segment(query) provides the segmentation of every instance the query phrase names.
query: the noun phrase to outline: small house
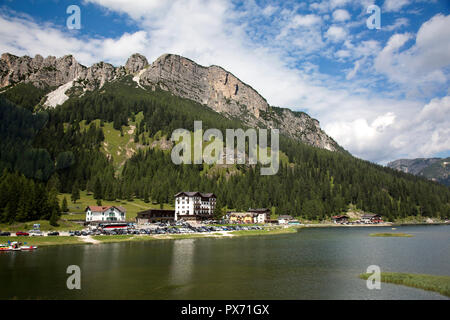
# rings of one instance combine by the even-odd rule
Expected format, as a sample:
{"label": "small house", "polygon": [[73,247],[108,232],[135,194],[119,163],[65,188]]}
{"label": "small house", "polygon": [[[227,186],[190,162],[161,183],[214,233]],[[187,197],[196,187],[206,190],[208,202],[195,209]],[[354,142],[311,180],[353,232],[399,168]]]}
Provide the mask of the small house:
{"label": "small house", "polygon": [[335,224],[341,224],[348,223],[349,218],[345,215],[336,215],[338,216],[333,216],[332,218]]}
{"label": "small house", "polygon": [[230,212],[229,215],[229,219],[230,223],[239,223],[250,224],[254,223],[253,220],[253,216],[251,213],[247,212]]}
{"label": "small house", "polygon": [[378,214],[364,214],[363,216],[362,214],[361,220],[363,223],[370,224],[383,223],[382,216]]}
{"label": "small house", "polygon": [[86,215],[86,222],[126,222],[126,211],[123,207],[119,206],[89,206],[85,209]]}
{"label": "small house", "polygon": [[253,215],[253,222],[259,224],[264,224],[270,217],[270,213],[271,215],[270,209],[265,208],[253,209],[251,208],[247,211]]}
{"label": "small house", "polygon": [[289,215],[280,215],[278,218],[278,224],[287,224],[294,219],[293,218],[293,217]]}

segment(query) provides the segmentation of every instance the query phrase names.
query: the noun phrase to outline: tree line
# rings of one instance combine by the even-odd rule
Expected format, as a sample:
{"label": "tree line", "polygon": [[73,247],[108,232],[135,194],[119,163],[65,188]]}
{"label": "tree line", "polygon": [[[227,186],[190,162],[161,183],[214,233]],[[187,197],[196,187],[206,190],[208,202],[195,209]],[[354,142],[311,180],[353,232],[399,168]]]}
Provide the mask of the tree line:
{"label": "tree line", "polygon": [[[2,136],[0,155],[0,168],[22,173],[35,184],[46,183],[46,190],[70,193],[76,198],[80,189],[93,192],[95,198],[108,200],[140,198],[147,202],[174,203],[173,195],[181,190],[192,191],[214,192],[218,197],[218,207],[224,209],[246,210],[251,207],[269,207],[279,214],[289,214],[310,219],[320,219],[344,212],[350,203],[365,211],[382,214],[388,219],[409,216],[450,217],[450,189],[424,179],[392,170],[351,156],[345,153],[333,152],[312,147],[280,135],[280,148],[285,156],[277,176],[261,176],[259,166],[234,165],[228,166],[188,165],[173,165],[169,152],[150,148],[141,149],[125,163],[121,174],[115,173],[111,157],[101,152],[101,145],[104,141],[102,123],[111,121],[116,129],[121,129],[141,111],[145,117],[137,125],[135,141],[143,144],[144,135],[151,137],[157,134],[170,135],[173,130],[179,128],[193,129],[194,120],[203,120],[203,130],[210,128],[226,129],[243,127],[239,120],[227,118],[198,103],[177,97],[161,90],[144,92],[135,88],[135,83],[127,78],[123,80],[106,84],[101,90],[88,93],[79,98],[72,98],[62,105],[43,113],[34,114],[0,98],[2,117],[10,120],[0,123],[0,132]],[[86,119],[86,126],[82,130],[79,123]],[[100,119],[100,127],[94,124],[95,119]],[[6,221],[15,215],[7,214]],[[29,218],[37,218],[33,213]]]}

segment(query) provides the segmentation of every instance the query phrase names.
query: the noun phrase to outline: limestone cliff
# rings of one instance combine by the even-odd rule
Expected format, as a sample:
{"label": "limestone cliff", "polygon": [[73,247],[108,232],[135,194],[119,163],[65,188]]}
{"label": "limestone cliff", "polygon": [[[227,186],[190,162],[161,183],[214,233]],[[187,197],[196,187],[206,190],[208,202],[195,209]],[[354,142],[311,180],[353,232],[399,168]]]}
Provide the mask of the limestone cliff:
{"label": "limestone cliff", "polygon": [[132,55],[127,61],[125,66],[115,67],[110,64],[103,62],[96,63],[90,67],[86,67],[78,63],[73,56],[67,55],[61,58],[50,56],[44,59],[41,55],[37,55],[33,58],[27,56],[19,57],[6,53],[1,56],[0,63],[0,88],[11,86],[21,82],[31,83],[37,87],[54,89],[47,95],[44,105],[48,107],[53,107],[64,102],[72,96],[79,96],[88,91],[92,91],[100,88],[106,83],[130,74],[134,76],[133,79],[143,90],[159,88],[168,91],[178,96],[196,101],[230,118],[237,118],[250,127],[269,128],[278,128],[284,134],[313,146],[334,151],[343,149],[321,129],[318,121],[310,117],[305,113],[270,106],[266,100],[254,89],[223,68],[214,65],[208,67],[202,66],[189,59],[178,55],[164,54],[150,65],[145,57],[137,53]]}

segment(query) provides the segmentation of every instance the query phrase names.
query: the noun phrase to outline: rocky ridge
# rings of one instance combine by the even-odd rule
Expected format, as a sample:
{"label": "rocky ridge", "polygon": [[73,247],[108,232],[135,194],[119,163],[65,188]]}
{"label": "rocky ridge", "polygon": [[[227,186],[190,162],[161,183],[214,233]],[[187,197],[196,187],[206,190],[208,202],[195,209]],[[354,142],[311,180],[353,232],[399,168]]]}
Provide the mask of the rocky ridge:
{"label": "rocky ridge", "polygon": [[390,162],[387,165],[387,167],[400,171],[411,174],[424,177],[430,180],[438,182],[448,186],[450,186],[450,158],[418,158],[416,159],[401,159]]}
{"label": "rocky ridge", "polygon": [[132,55],[123,66],[115,67],[108,63],[100,62],[88,67],[79,64],[71,54],[58,58],[51,56],[44,58],[38,54],[33,58],[27,56],[19,57],[6,53],[1,56],[0,63],[0,89],[22,82],[29,83],[41,88],[49,87],[53,89],[47,96],[44,105],[48,107],[53,107],[64,102],[72,96],[80,96],[87,91],[91,91],[101,88],[105,83],[131,74],[139,87],[154,90],[158,88],[169,91],[175,95],[201,103],[230,118],[237,118],[250,127],[269,128],[277,128],[286,135],[316,147],[334,151],[343,149],[321,129],[319,122],[302,112],[294,112],[290,110],[270,106],[266,100],[254,89],[223,68],[214,65],[208,67],[202,66],[187,58],[178,55],[168,54],[162,55],[150,65],[145,57],[137,53]]}

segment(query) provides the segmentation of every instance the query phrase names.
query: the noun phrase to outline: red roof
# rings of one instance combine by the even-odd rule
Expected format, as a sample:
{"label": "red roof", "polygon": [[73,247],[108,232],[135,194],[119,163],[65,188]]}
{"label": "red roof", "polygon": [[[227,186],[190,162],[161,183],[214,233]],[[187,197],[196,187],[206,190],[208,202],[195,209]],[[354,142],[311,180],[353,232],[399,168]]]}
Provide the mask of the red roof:
{"label": "red roof", "polygon": [[86,210],[89,209],[93,212],[104,212],[109,209],[113,207],[117,208],[118,210],[122,212],[126,212],[126,211],[123,207],[117,206],[88,206],[86,209]]}

